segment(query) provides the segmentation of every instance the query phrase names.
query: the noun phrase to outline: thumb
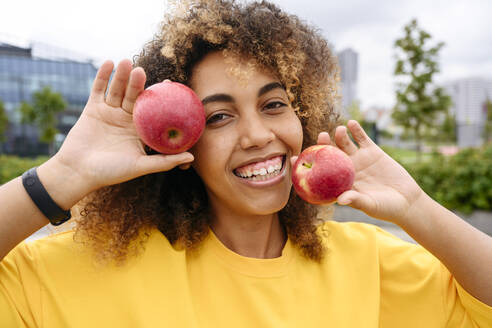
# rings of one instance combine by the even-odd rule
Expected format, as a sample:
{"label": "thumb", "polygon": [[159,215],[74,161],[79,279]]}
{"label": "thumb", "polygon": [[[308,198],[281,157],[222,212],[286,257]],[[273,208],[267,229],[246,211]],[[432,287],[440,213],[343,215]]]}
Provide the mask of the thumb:
{"label": "thumb", "polygon": [[183,153],[172,155],[156,154],[143,156],[139,158],[136,169],[139,173],[141,175],[160,172],[164,171],[168,171],[181,164],[191,163],[194,159],[193,155],[188,152],[183,152]]}
{"label": "thumb", "polygon": [[348,190],[340,195],[337,199],[337,203],[340,205],[348,205],[356,209],[366,212],[370,211],[374,206],[374,201],[368,196],[364,194],[358,192],[354,190]]}

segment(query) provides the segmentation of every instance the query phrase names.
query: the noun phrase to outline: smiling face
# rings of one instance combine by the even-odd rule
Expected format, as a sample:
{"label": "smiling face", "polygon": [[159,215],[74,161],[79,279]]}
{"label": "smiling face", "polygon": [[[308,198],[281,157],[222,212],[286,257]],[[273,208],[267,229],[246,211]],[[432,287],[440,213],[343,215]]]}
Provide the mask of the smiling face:
{"label": "smiling face", "polygon": [[[275,213],[284,207],[288,200],[291,188],[291,168],[289,158],[300,153],[302,145],[302,128],[299,120],[289,103],[287,94],[277,78],[269,74],[252,68],[243,61],[224,58],[222,52],[213,52],[204,57],[194,68],[192,72],[191,87],[203,102],[206,114],[207,125],[200,139],[191,150],[195,158],[193,167],[204,182],[212,207],[216,213],[224,209],[239,215],[263,215]],[[247,79],[243,80],[230,73],[231,68],[247,73]]]}

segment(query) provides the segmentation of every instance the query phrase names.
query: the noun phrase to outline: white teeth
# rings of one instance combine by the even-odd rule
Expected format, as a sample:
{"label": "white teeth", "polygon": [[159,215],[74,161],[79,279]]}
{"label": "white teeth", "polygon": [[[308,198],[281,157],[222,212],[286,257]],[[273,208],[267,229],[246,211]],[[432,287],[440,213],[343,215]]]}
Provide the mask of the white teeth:
{"label": "white teeth", "polygon": [[268,168],[263,168],[255,170],[248,170],[241,172],[239,172],[235,171],[235,174],[240,177],[254,181],[260,181],[267,180],[279,174],[282,168],[282,163],[280,163],[276,165],[269,165]]}
{"label": "white teeth", "polygon": [[275,166],[271,166],[267,168],[269,169],[263,168],[259,169],[261,170],[248,171],[240,173],[236,173],[238,176],[255,181],[261,181],[266,180],[279,174],[281,170],[282,166],[281,165],[277,165]]}
{"label": "white teeth", "polygon": [[248,170],[249,171],[243,172],[237,172],[237,175],[241,176],[239,177],[247,178],[252,176],[253,174],[253,172]]}

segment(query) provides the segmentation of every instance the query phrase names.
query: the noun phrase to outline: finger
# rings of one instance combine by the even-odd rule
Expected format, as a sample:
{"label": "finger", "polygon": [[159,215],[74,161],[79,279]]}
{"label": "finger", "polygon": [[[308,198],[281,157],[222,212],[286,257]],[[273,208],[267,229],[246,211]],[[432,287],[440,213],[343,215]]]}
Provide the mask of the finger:
{"label": "finger", "polygon": [[188,152],[172,155],[165,155],[161,154],[151,155],[142,156],[137,163],[136,168],[138,174],[141,175],[160,172],[164,171],[168,171],[182,164],[191,163],[194,159],[193,155]]}
{"label": "finger", "polygon": [[331,141],[329,134],[326,132],[322,132],[318,135],[317,144],[321,144],[328,145],[332,142]]}
{"label": "finger", "polygon": [[137,98],[140,93],[144,90],[146,78],[146,75],[144,71],[141,67],[137,67],[131,72],[125,95],[123,99],[122,105],[122,109],[131,114],[133,113],[133,108],[135,104]]}
{"label": "finger", "polygon": [[104,101],[104,96],[107,88],[108,82],[112,72],[114,65],[112,61],[108,60],[102,64],[100,68],[99,68],[92,86],[91,94],[90,95],[90,99],[94,101]]}
{"label": "finger", "polygon": [[294,165],[298,158],[298,156],[293,156],[290,158],[291,166],[292,166]]}
{"label": "finger", "polygon": [[179,168],[183,170],[186,170],[190,168],[191,164],[187,163],[188,164],[183,164],[179,165]]}
{"label": "finger", "polygon": [[367,147],[373,144],[374,143],[365,132],[361,125],[356,121],[354,120],[348,120],[350,121],[346,124],[351,133],[354,139],[359,145],[361,147]]}
{"label": "finger", "polygon": [[115,73],[111,81],[107,97],[106,98],[106,103],[111,106],[117,108],[121,107],[122,101],[124,96],[130,73],[132,69],[132,64],[130,60],[126,59],[121,61],[118,65]]}
{"label": "finger", "polygon": [[347,128],[344,126],[339,126],[336,128],[335,135],[335,141],[337,146],[349,155],[351,155],[355,153],[358,149],[356,145],[354,144],[350,138],[347,133]]}
{"label": "finger", "polygon": [[337,203],[340,205],[349,205],[354,208],[359,210],[366,211],[371,211],[374,207],[374,200],[367,195],[358,192],[354,190],[350,190],[341,194],[337,199]]}

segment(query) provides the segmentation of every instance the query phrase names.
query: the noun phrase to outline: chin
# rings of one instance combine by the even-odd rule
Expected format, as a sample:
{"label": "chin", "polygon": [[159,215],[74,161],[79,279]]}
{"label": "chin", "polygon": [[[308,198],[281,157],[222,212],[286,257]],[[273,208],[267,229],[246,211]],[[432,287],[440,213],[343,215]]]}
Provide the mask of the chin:
{"label": "chin", "polygon": [[252,214],[257,215],[269,215],[277,213],[283,209],[287,205],[289,198],[287,194],[287,197],[282,197],[282,199],[264,199],[260,201],[251,201],[251,204],[255,205],[251,207],[247,210]]}

